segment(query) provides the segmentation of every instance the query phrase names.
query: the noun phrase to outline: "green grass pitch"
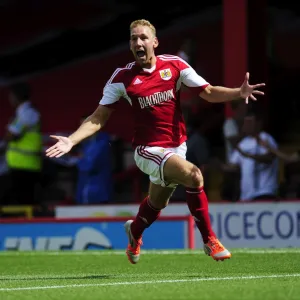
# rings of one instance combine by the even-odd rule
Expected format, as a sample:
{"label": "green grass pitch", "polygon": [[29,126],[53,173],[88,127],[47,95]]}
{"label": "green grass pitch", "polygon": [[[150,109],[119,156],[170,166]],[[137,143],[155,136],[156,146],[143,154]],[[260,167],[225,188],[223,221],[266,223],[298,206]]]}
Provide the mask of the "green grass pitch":
{"label": "green grass pitch", "polygon": [[0,252],[0,300],[78,300],[101,299],[105,300],[114,299],[138,299],[143,300],[164,299],[177,300],[204,299],[253,300],[300,299],[300,249],[292,249],[232,249],[232,259],[221,262],[215,262],[201,251],[178,250],[170,251],[143,251],[139,264],[132,265],[128,262],[124,251],[105,250],[101,251],[67,252]]}

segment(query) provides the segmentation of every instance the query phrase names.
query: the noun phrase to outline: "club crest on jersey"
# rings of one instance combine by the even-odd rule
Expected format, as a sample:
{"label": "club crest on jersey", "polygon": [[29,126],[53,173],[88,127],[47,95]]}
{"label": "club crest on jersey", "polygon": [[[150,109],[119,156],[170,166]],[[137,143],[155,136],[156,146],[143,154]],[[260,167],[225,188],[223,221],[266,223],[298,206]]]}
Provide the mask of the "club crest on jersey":
{"label": "club crest on jersey", "polygon": [[167,80],[171,79],[172,75],[171,70],[169,69],[166,69],[158,71],[160,72],[160,75],[163,80]]}

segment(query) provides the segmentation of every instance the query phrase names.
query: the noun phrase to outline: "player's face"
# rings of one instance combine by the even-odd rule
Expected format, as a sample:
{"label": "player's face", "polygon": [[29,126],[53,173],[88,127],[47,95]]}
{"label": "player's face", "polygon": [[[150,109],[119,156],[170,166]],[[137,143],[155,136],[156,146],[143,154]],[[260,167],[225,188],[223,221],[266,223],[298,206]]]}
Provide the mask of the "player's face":
{"label": "player's face", "polygon": [[152,67],[155,63],[155,57],[154,50],[158,45],[158,40],[153,34],[151,30],[148,26],[137,26],[131,30],[130,43],[130,48],[134,56],[137,63],[143,67],[148,68]]}

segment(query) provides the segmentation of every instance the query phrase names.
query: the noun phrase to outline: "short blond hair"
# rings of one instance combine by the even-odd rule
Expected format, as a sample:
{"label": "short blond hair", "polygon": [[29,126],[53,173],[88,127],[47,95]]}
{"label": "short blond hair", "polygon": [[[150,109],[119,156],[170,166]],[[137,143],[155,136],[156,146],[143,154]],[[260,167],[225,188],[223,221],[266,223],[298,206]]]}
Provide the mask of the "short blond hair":
{"label": "short blond hair", "polygon": [[152,23],[151,24],[148,20],[142,19],[137,20],[133,21],[130,25],[130,31],[134,28],[138,26],[146,26],[150,28],[155,38],[156,36],[156,29]]}

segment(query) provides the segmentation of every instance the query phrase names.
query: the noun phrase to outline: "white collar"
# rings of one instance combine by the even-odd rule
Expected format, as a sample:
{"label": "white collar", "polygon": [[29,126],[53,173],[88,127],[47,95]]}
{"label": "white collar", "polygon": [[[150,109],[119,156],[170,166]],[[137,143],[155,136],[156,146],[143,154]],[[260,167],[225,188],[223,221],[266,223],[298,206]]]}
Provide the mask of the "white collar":
{"label": "white collar", "polygon": [[156,69],[156,65],[155,64],[152,68],[148,69],[143,68],[143,71],[150,73],[151,73]]}

